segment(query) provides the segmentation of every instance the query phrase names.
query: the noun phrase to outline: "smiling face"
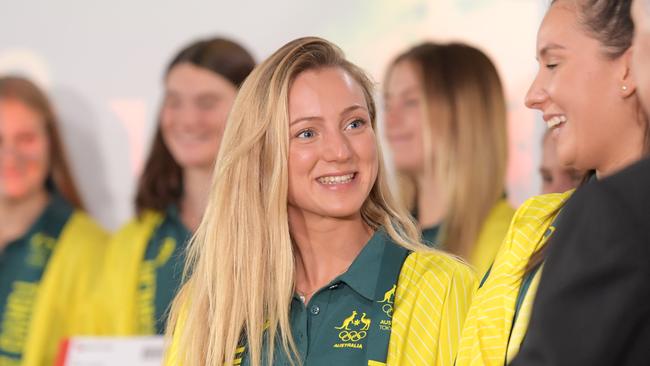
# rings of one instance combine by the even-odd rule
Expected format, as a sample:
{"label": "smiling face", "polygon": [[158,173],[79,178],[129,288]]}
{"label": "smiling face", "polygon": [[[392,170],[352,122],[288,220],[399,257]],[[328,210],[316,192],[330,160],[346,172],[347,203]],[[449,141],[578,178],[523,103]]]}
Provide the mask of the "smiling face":
{"label": "smiling face", "polygon": [[166,80],[166,94],[161,116],[161,124],[163,139],[177,163],[183,168],[192,168],[211,169],[219,148],[228,115],[236,96],[237,90],[233,84],[223,77],[206,69],[195,66],[189,63],[181,63],[170,70]]}
{"label": "smiling face", "polygon": [[633,44],[632,63],[640,99],[645,109],[646,113],[650,114],[650,67],[647,65],[650,65],[650,0],[634,0],[632,7],[632,17],[634,21],[635,29]]}
{"label": "smiling face", "polygon": [[416,173],[422,170],[424,163],[424,142],[422,137],[423,125],[425,118],[423,111],[424,97],[418,75],[412,63],[407,61],[401,61],[394,65],[387,80],[385,94],[385,116],[386,136],[393,155],[394,162],[397,170],[407,173]]}
{"label": "smiling face", "polygon": [[48,153],[49,149],[49,142],[42,117],[22,102],[14,99],[2,99],[0,103],[0,199],[13,201],[22,199],[45,190],[45,182],[49,165]]}
{"label": "smiling face", "polygon": [[631,160],[631,155],[639,154],[642,138],[636,118],[636,111],[630,96],[635,86],[629,78],[629,72],[627,54],[614,58],[608,56],[601,42],[588,33],[580,22],[576,2],[559,0],[551,6],[542,23],[538,34],[537,57],[540,65],[538,73],[526,97],[526,106],[540,110],[557,145],[557,153],[560,164],[582,170],[596,169],[601,172],[620,168],[621,163]]}
{"label": "smiling face", "polygon": [[290,127],[289,162],[289,211],[293,214],[335,218],[346,218],[358,216],[377,178],[378,166],[378,154],[376,140],[363,90],[357,82],[347,73],[339,68],[328,67],[303,72],[296,77],[289,91],[289,119]]}

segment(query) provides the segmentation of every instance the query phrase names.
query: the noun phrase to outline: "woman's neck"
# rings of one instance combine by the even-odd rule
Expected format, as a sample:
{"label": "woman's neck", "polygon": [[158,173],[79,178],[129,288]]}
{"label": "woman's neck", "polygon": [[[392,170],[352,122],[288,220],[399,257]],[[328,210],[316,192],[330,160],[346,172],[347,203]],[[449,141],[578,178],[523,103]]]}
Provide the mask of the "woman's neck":
{"label": "woman's neck", "polygon": [[183,185],[184,189],[180,207],[179,208],[181,220],[190,231],[194,232],[197,228],[207,205],[212,172],[211,169],[185,169],[183,173]]}
{"label": "woman's neck", "polygon": [[346,271],[361,251],[374,232],[366,225],[359,214],[347,219],[341,219],[319,216],[290,207],[289,212],[289,219],[292,237],[296,248],[296,290],[303,295],[307,304],[316,291],[326,285],[338,276]]}
{"label": "woman's neck", "polygon": [[426,228],[438,225],[442,222],[446,214],[445,199],[441,188],[437,182],[436,176],[432,173],[423,173],[416,179],[417,189],[417,193],[416,197],[417,203],[417,215],[419,224],[421,228]]}
{"label": "woman's neck", "polygon": [[601,149],[604,154],[604,160],[595,168],[597,177],[601,179],[614,174],[641,159],[645,149],[645,138],[647,125],[643,122],[639,121],[636,128],[631,129],[623,136],[612,139],[612,145],[607,149]]}
{"label": "woman's neck", "polygon": [[25,234],[42,212],[46,206],[49,198],[48,194],[44,189],[20,199],[14,200],[0,200],[0,252],[2,252],[9,243],[14,240]]}

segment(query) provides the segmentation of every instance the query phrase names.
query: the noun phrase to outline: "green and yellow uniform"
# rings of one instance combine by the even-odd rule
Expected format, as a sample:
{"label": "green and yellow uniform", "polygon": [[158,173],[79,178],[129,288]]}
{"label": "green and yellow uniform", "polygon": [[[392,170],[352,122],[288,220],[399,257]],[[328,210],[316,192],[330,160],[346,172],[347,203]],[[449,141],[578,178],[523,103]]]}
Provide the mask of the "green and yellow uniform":
{"label": "green and yellow uniform", "polygon": [[[510,205],[506,199],[502,198],[493,207],[487,217],[480,231],[476,244],[473,249],[469,259],[470,264],[474,267],[477,273],[481,276],[489,269],[497,253],[506,234],[515,211]],[[436,244],[441,225],[437,225],[421,229],[424,242]]]}
{"label": "green and yellow uniform", "polygon": [[560,194],[549,194],[531,198],[524,203],[516,212],[509,230],[490,270],[478,291],[471,306],[463,331],[456,366],[481,365],[503,365],[515,356],[525,336],[533,302],[541,272],[540,268],[536,268],[531,271],[526,271],[531,256],[548,241],[555,229],[555,222],[561,208],[573,191]]}
{"label": "green and yellow uniform", "polygon": [[103,257],[107,234],[86,214],[73,208],[60,195],[53,193],[46,207],[37,220],[23,236],[9,243],[0,256],[0,366],[31,366],[52,365],[61,340],[79,332],[84,332],[86,324],[81,320],[85,304],[88,300],[91,287],[95,285]]}
{"label": "green and yellow uniform", "polygon": [[184,265],[184,251],[191,234],[181,221],[177,209],[171,205],[164,214],[152,211],[146,211],[125,225],[110,239],[102,279],[96,290],[94,303],[96,309],[91,320],[94,324],[93,334],[126,336],[160,334],[164,332],[168,308],[181,284]]}
{"label": "green and yellow uniform", "polygon": [[[339,276],[313,295],[308,304],[304,304],[298,295],[293,298],[290,311],[292,333],[303,365],[380,365],[419,364],[444,365],[451,364],[456,353],[461,329],[476,283],[474,274],[469,267],[450,257],[439,252],[411,253],[394,243],[384,231],[380,229],[368,242],[346,272]],[[280,345],[276,345],[274,365],[286,365],[290,364]],[[177,347],[175,338],[167,359],[167,365],[177,365]],[[235,364],[249,365],[245,345],[239,351]]]}

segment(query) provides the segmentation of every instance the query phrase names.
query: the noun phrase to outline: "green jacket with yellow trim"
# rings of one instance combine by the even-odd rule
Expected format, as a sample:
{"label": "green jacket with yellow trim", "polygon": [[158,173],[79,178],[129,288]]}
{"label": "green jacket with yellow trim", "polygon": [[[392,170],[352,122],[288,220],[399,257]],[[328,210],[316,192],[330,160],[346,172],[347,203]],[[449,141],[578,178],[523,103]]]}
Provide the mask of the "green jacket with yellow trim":
{"label": "green jacket with yellow trim", "polygon": [[163,214],[153,211],[145,211],[137,218],[130,221],[116,233],[111,238],[107,249],[106,258],[102,275],[93,297],[93,304],[94,310],[88,321],[93,324],[89,334],[102,335],[125,336],[141,334],[138,330],[138,284],[142,261],[149,241],[154,231],[164,219]]}
{"label": "green jacket with yellow trim", "polygon": [[38,293],[29,328],[23,356],[22,366],[35,366],[52,365],[58,351],[60,341],[70,336],[86,332],[89,326],[84,315],[89,309],[87,306],[90,289],[95,286],[104,256],[105,243],[109,235],[93,220],[86,214],[80,211],[75,211],[66,224],[59,237],[57,245],[48,263],[39,286]]}

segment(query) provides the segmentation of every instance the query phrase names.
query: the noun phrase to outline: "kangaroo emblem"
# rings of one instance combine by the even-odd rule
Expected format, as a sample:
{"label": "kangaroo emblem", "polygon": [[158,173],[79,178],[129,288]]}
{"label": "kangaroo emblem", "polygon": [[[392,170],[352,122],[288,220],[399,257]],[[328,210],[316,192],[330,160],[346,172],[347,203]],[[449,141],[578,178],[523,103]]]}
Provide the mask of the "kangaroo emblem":
{"label": "kangaroo emblem", "polygon": [[366,313],[364,312],[361,317],[360,322],[364,325],[361,331],[364,331],[369,329],[371,323],[371,319],[366,318]]}
{"label": "kangaroo emblem", "polygon": [[342,329],[349,330],[349,328],[350,324],[354,324],[354,321],[357,314],[357,311],[353,311],[351,315],[345,319],[340,327],[335,327],[335,329],[342,330]]}
{"label": "kangaroo emblem", "polygon": [[384,298],[382,301],[378,301],[381,303],[393,303],[392,299],[395,293],[396,289],[396,285],[393,285],[391,289],[385,293]]}

